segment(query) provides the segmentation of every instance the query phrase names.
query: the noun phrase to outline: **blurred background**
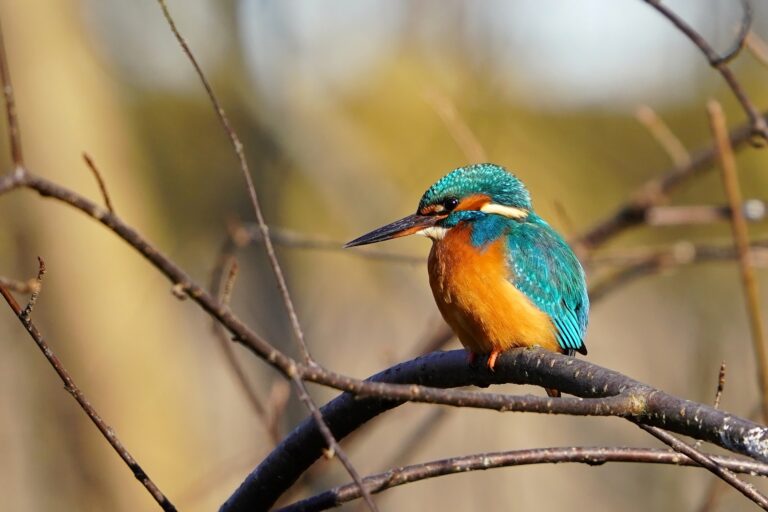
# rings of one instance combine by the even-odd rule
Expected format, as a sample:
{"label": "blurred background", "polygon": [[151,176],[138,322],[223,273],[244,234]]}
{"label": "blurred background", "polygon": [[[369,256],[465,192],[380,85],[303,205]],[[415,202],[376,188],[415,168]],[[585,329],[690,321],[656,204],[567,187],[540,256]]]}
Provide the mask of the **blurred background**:
{"label": "blurred background", "polygon": [[[670,23],[641,1],[406,0],[169,0],[168,5],[240,134],[271,226],[340,243],[413,211],[425,187],[454,167],[485,159],[507,166],[530,186],[537,210],[565,235],[574,236],[608,215],[643,183],[672,166],[669,158],[635,116],[640,104],[654,108],[690,150],[710,143],[705,104],[710,97],[722,101],[732,127],[745,118],[720,76]],[[233,219],[253,220],[244,183],[229,144],[190,65],[173,38],[155,0],[0,0],[0,14],[16,91],[26,160],[31,170],[100,201],[97,185],[81,158],[89,152],[105,177],[116,211],[201,283],[207,283]],[[205,315],[193,304],[173,298],[168,282],[113,234],[74,210],[23,191],[0,197],[0,275],[25,280],[36,273],[38,254],[46,259],[49,274],[33,317],[79,385],[153,479],[181,510],[213,511],[272,448],[272,439],[239,386]],[[594,305],[587,340],[590,360],[686,398],[711,403],[721,360],[729,365],[722,407],[742,416],[751,414],[758,400],[752,348],[736,263],[726,262],[676,268],[620,287]],[[0,492],[5,510],[155,510],[156,506],[73,401],[10,312],[0,313]],[[378,248],[415,257],[415,263],[374,260],[351,251],[278,248],[310,347],[317,360],[333,370],[362,378],[415,355],[442,323],[429,291],[425,266],[428,241],[405,239]],[[377,498],[383,510],[563,510],[698,510],[711,490],[712,477],[705,471],[645,465],[601,466],[562,465],[503,469],[434,479],[388,491]],[[450,409],[394,461],[398,449],[436,408],[410,404],[383,416],[346,446],[360,473],[378,472],[390,466],[476,452],[578,444],[654,446],[658,443],[622,420],[551,417]],[[238,251],[240,270],[231,301],[236,312],[281,349],[295,355],[295,347],[260,245]],[[722,52],[732,44],[742,14],[736,0],[665,1]],[[633,230],[613,240],[603,251],[669,246],[680,241],[729,242],[728,223]],[[270,408],[285,394],[274,371],[238,346],[234,350],[259,398]],[[737,155],[745,196],[766,198],[768,152],[747,148]],[[768,106],[768,68],[746,50],[732,65],[756,105]],[[673,204],[725,204],[719,176],[713,170],[675,194]],[[296,498],[348,480],[337,461],[321,461]],[[276,425],[283,435],[307,414],[292,396]],[[747,510],[748,502],[731,490],[718,497],[711,510]],[[768,38],[768,3],[755,1],[754,32]],[[311,391],[323,403],[337,393],[312,386]],[[536,388],[508,386],[503,391],[542,394]],[[751,225],[754,237],[768,235],[765,225]],[[4,141],[2,160],[8,170],[11,161]],[[758,270],[761,284],[768,291],[766,271]]]}

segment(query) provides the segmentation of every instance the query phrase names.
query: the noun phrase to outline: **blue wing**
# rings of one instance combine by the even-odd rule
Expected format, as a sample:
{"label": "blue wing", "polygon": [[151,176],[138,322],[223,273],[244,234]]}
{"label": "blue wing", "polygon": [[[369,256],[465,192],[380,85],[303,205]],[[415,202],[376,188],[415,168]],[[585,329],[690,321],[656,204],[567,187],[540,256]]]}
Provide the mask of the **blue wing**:
{"label": "blue wing", "polygon": [[588,353],[583,341],[588,321],[589,304],[583,268],[569,246],[545,221],[531,213],[526,222],[515,224],[508,235],[508,264],[513,273],[509,279],[516,288],[522,292],[540,309],[549,315],[556,329],[557,340],[560,346],[567,352],[577,351],[583,354]]}

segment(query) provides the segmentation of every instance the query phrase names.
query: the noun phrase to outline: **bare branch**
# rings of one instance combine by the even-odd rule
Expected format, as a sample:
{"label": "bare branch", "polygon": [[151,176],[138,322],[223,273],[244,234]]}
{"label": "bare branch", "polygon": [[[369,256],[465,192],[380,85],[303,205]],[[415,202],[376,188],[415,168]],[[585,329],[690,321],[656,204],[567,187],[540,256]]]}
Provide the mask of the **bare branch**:
{"label": "bare branch", "polygon": [[358,487],[369,509],[375,512],[378,510],[368,489],[365,487],[359,474],[352,464],[345,452],[343,451],[325,421],[313,400],[309,397],[304,383],[297,375],[292,380],[300,399],[310,411],[311,415],[319,429],[327,447],[323,452],[326,458],[331,459],[335,456],[338,457],[353,480]]}
{"label": "bare branch", "polygon": [[[602,219],[580,236],[578,240],[588,248],[593,249],[603,244],[620,233],[630,228],[639,226],[644,224],[648,210],[662,201],[674,190],[694,177],[699,176],[706,170],[710,169],[717,159],[717,150],[710,144],[691,153],[691,164],[681,168],[673,167],[648,181],[635,192],[631,198],[617,209],[614,213]],[[742,147],[750,140],[752,126],[748,123],[743,123],[730,131],[729,137],[731,144],[734,149]]]}
{"label": "bare branch", "polygon": [[[731,221],[731,205],[724,206],[704,205],[693,205],[691,206],[654,206],[647,210],[645,217],[645,221],[649,226],[660,227],[688,225],[710,224],[722,221]],[[765,220],[768,216],[768,207],[765,201],[758,199],[750,199],[738,205],[747,222],[759,222]]]}
{"label": "bare branch", "polygon": [[[609,415],[626,417],[647,425],[657,426],[681,434],[696,437],[763,461],[768,461],[768,428],[707,406],[680,399],[611,371],[588,362],[537,349],[521,349],[507,351],[498,359],[496,371],[492,373],[481,367],[467,365],[464,350],[435,353],[398,365],[372,377],[368,381],[351,385],[349,390],[320,409],[336,440],[343,438],[374,417],[407,401],[414,401],[456,406],[490,408],[501,411],[524,411],[550,414]],[[309,418],[303,422],[255,469],[222,507],[222,512],[266,509],[323,453],[325,443],[313,419]],[[562,397],[557,399],[529,395],[519,396],[469,391],[436,389],[468,385],[485,386],[504,382],[533,384],[577,394],[585,398]],[[332,382],[318,375],[305,375],[305,379],[327,384]]]}
{"label": "bare branch", "polygon": [[[564,447],[560,448],[544,448],[473,454],[394,468],[384,472],[364,478],[364,483],[375,494],[394,487],[426,479],[472,471],[482,471],[490,469],[538,464],[578,463],[596,466],[611,462],[660,464],[694,467],[699,465],[686,456],[667,450],[621,447]],[[358,487],[353,484],[346,484],[282,508],[279,512],[308,511],[320,511],[335,507],[360,497]],[[768,476],[768,465],[730,457],[712,456],[712,460],[723,467],[735,472],[764,476]]]}
{"label": "bare branch", "polygon": [[751,30],[745,39],[745,44],[755,58],[762,64],[768,68],[768,43]]}
{"label": "bare branch", "polygon": [[[282,270],[269,235],[269,230],[264,217],[241,142],[205,75],[186,41],[177,28],[164,0],[158,0],[161,9],[175,37],[192,64],[231,143],[239,161],[241,170],[244,177],[268,258],[277,282],[285,308],[290,320],[294,334],[305,363],[311,366],[316,364],[311,356]],[[370,509],[375,512],[378,510],[370,495],[362,485],[360,477],[324,423],[313,401],[304,388],[304,384],[300,377],[289,369],[289,375],[294,382],[302,402],[307,406],[321,431],[326,437],[329,444],[336,452],[340,460],[354,481],[361,485],[361,491]]]}
{"label": "bare branch", "polygon": [[760,493],[750,484],[744,482],[737,477],[733,472],[719,464],[709,456],[700,452],[700,451],[678,439],[665,431],[656,427],[644,425],[638,426],[678,452],[685,455],[720,478],[759,506],[764,510],[768,510],[768,498]]}
{"label": "bare branch", "polygon": [[768,420],[768,351],[765,328],[761,313],[759,292],[751,259],[749,235],[745,218],[739,206],[742,200],[735,160],[727,135],[726,121],[720,104],[713,100],[708,103],[710,122],[718,153],[724,186],[731,208],[732,231],[737,252],[742,281],[749,317],[758,375],[764,419]]}
{"label": "bare branch", "polygon": [[35,279],[31,279],[24,281],[8,278],[0,276],[0,285],[11,291],[24,294],[31,294],[38,288],[38,281]]}
{"label": "bare branch", "polygon": [[14,165],[18,168],[22,168],[24,163],[21,140],[21,135],[16,107],[14,93],[12,85],[3,34],[0,26],[0,81],[2,85],[9,134],[11,154]]}
{"label": "bare branch", "polygon": [[283,302],[290,320],[296,341],[306,363],[312,362],[312,358],[305,340],[285,278],[269,235],[269,230],[264,217],[241,141],[236,133],[202,69],[183,36],[179,32],[164,0],[157,0],[173,34],[193,66],[224,129],[235,151],[249,193],[249,197],[262,235],[262,239],[271,267],[276,278]]}
{"label": "bare branch", "polygon": [[739,26],[739,30],[737,36],[730,49],[728,50],[719,57],[718,62],[727,63],[734,59],[741,51],[746,44],[746,40],[750,33],[751,26],[753,21],[753,8],[750,0],[741,0],[742,12],[742,18]]}
{"label": "bare branch", "polygon": [[35,306],[42,288],[43,278],[46,272],[46,267],[44,261],[41,257],[38,257],[38,261],[39,265],[38,272],[36,279],[36,285],[33,287],[31,295],[28,302],[22,311],[20,317],[23,322],[29,322],[31,314]]}
{"label": "bare branch", "polygon": [[725,361],[722,361],[720,367],[718,377],[718,383],[717,387],[714,401],[713,406],[715,409],[719,409],[722,396],[724,389],[725,382],[726,376],[726,366]]}
{"label": "bare branch", "polygon": [[488,161],[488,157],[482,145],[464,120],[460,115],[455,105],[446,95],[436,89],[430,89],[424,95],[425,99],[440,118],[449,133],[464,155],[468,163],[480,163]]}
{"label": "bare branch", "polygon": [[[618,251],[594,257],[593,265],[621,264],[626,266],[601,279],[590,286],[590,300],[594,302],[601,300],[610,293],[642,277],[672,270],[689,265],[717,261],[732,261],[738,257],[737,253],[733,246],[700,244],[695,244],[685,241],[681,241],[668,248],[656,249],[642,249],[631,251]],[[759,240],[752,243],[751,247],[753,251],[753,263],[763,267],[768,266],[768,240]]]}
{"label": "bare branch", "polygon": [[[345,242],[317,235],[298,232],[284,228],[270,227],[270,238],[273,244],[288,248],[336,252],[340,252],[347,256],[395,263],[414,264],[422,264],[426,262],[426,258],[422,256],[414,256],[373,248],[364,248],[354,251],[348,251],[343,248]],[[263,239],[262,234],[257,225],[246,224],[236,228],[232,236],[237,246],[241,247]]]}
{"label": "bare branch", "polygon": [[637,108],[635,115],[638,119],[668,155],[676,167],[681,168],[688,166],[691,162],[691,156],[680,140],[669,127],[656,113],[652,108],[646,105],[642,105]]}
{"label": "bare branch", "polygon": [[[128,451],[119,439],[112,428],[101,418],[80,389],[76,385],[69,373],[47,343],[29,316],[31,309],[32,302],[23,310],[8,290],[0,282],[0,292],[10,307],[58,375],[64,384],[65,388],[73,397],[135,476],[158,503],[162,509],[169,512],[176,510],[174,506],[160,490]],[[38,279],[41,279],[45,271],[43,260],[39,258],[40,268]]]}
{"label": "bare branch", "polygon": [[91,171],[96,180],[104,201],[104,203],[110,213],[115,213],[110,197],[107,190],[105,182],[101,174],[92,158],[87,153],[83,152],[82,156],[86,164]]}
{"label": "bare branch", "polygon": [[[768,138],[768,124],[761,114],[746,94],[742,86],[728,66],[727,61],[738,53],[748,32],[751,21],[751,4],[746,0],[742,0],[745,15],[743,19],[736,45],[736,51],[729,51],[726,55],[727,59],[719,55],[700,34],[668,7],[659,0],[643,0],[663,15],[671,22],[698,47],[707,59],[711,67],[719,71],[734,94],[749,118],[751,125],[751,134],[762,139],[762,145]],[[757,138],[753,142],[758,143]]]}

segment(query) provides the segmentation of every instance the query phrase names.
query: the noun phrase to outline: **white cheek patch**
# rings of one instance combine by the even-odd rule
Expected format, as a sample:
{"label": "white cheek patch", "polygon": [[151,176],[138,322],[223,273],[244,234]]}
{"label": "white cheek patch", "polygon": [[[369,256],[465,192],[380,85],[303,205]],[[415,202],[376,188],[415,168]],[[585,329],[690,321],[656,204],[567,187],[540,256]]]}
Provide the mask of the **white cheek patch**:
{"label": "white cheek patch", "polygon": [[490,214],[497,214],[508,218],[517,219],[523,219],[527,217],[528,213],[526,210],[519,208],[492,203],[487,203],[481,207],[480,211]]}
{"label": "white cheek patch", "polygon": [[431,226],[416,232],[416,234],[430,238],[434,240],[439,240],[444,238],[448,230],[448,229],[443,227],[437,226]]}

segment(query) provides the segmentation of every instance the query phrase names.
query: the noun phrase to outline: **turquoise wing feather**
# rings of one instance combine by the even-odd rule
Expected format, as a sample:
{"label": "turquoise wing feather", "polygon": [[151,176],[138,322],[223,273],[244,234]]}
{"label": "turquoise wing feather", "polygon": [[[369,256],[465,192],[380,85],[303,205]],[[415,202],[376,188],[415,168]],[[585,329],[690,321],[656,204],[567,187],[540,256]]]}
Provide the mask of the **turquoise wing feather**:
{"label": "turquoise wing feather", "polygon": [[553,230],[544,220],[531,213],[526,222],[515,223],[507,234],[508,250],[508,265],[512,272],[510,280],[515,287],[526,295],[537,307],[549,315],[556,329],[557,340],[560,346],[567,352],[577,351],[583,354],[588,353],[583,340],[588,322],[589,302],[583,268],[571,249],[558,233]]}

